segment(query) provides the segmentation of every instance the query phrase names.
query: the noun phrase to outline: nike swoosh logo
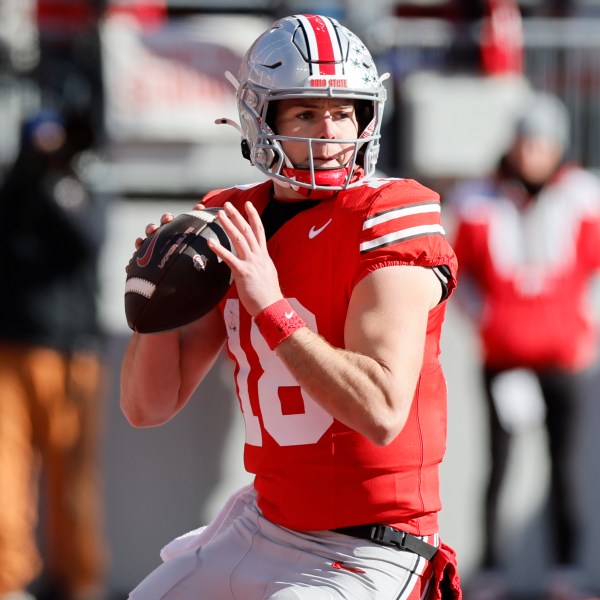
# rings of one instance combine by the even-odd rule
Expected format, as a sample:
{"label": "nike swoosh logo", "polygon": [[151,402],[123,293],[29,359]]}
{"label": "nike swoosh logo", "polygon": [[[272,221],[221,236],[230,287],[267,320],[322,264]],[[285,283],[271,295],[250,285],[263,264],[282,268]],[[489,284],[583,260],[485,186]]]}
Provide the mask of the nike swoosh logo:
{"label": "nike swoosh logo", "polygon": [[319,235],[320,233],[324,231],[327,226],[332,222],[332,218],[330,218],[326,223],[319,228],[314,228],[314,224],[309,231],[308,235],[309,239],[312,239]]}
{"label": "nike swoosh logo", "polygon": [[143,255],[136,258],[136,263],[137,261],[138,266],[142,268],[147,266],[151,260],[154,249],[159,236],[159,232],[157,231],[152,238],[150,242]]}
{"label": "nike swoosh logo", "polygon": [[294,315],[294,311],[290,311],[292,312],[285,312],[284,315],[287,319],[291,319]]}

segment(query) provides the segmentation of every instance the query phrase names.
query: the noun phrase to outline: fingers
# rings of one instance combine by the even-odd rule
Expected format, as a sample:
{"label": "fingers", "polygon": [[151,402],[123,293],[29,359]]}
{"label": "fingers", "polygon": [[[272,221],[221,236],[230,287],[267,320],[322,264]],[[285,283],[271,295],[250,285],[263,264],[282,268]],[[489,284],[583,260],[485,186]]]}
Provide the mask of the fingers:
{"label": "fingers", "polygon": [[258,212],[252,203],[248,201],[245,205],[246,218],[244,218],[237,208],[230,203],[225,203],[224,208],[224,220],[228,219],[241,235],[250,248],[254,248],[258,245],[264,247],[266,243],[264,229],[260,216]]}
{"label": "fingers", "polygon": [[[163,225],[173,220],[175,216],[171,213],[163,213],[160,219],[160,225],[152,223],[147,224],[144,231],[146,238],[152,235],[159,227],[161,225]],[[142,244],[145,238],[138,237],[135,241],[135,248],[138,249]]]}
{"label": "fingers", "polygon": [[266,246],[266,240],[264,228],[262,221],[258,212],[252,203],[248,201],[245,205],[245,208],[249,223],[251,227],[256,239],[261,246]]}
{"label": "fingers", "polygon": [[145,233],[146,237],[147,237],[153,234],[159,227],[159,226],[153,223],[149,223],[145,228]]}
{"label": "fingers", "polygon": [[267,252],[264,230],[259,213],[250,202],[246,203],[245,208],[247,219],[242,215],[238,209],[229,202],[226,202],[218,214],[219,221],[231,241],[234,252],[230,252],[217,241],[209,241],[210,247],[233,268],[240,268],[240,260],[248,260],[252,254]]}
{"label": "fingers", "polygon": [[219,213],[218,217],[221,224],[231,240],[236,252],[239,257],[245,258],[257,247],[256,238],[251,227],[248,222],[241,214],[231,203],[227,202]]}
{"label": "fingers", "polygon": [[258,212],[251,203],[246,203],[244,208],[245,216],[228,201],[218,213],[219,222],[229,237],[233,247],[233,252],[228,251],[225,247],[212,238],[208,240],[209,247],[231,268],[233,277],[236,283],[239,297],[248,312],[252,315],[256,314],[275,299],[282,297],[276,268],[269,254],[265,238],[264,229]]}

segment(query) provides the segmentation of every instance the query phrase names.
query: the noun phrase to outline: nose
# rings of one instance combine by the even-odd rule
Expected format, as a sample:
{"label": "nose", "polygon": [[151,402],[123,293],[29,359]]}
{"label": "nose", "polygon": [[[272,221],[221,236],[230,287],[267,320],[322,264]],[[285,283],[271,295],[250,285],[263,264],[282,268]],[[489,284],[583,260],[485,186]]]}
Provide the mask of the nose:
{"label": "nose", "polygon": [[325,113],[319,121],[319,139],[335,139],[336,135],[335,130],[335,126],[334,122],[333,117],[330,113]]}

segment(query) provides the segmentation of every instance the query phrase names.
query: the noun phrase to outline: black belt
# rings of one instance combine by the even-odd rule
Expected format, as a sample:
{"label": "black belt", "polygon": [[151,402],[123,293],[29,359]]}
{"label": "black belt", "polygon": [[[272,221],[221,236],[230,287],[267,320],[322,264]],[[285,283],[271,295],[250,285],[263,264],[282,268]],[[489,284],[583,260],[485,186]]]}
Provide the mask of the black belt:
{"label": "black belt", "polygon": [[386,525],[372,524],[346,527],[332,530],[338,533],[372,541],[381,545],[395,547],[399,549],[407,550],[411,551],[428,560],[431,560],[437,552],[437,547],[425,542],[418,537],[411,534]]}

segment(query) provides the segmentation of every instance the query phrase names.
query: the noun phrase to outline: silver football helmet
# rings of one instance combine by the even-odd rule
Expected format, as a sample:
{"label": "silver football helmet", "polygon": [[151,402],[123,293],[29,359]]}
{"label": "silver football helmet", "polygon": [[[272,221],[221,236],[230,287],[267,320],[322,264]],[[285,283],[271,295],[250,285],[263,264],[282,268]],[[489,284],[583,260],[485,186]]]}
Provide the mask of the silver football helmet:
{"label": "silver football helmet", "polygon": [[[294,15],[277,21],[252,44],[242,61],[237,80],[237,101],[242,133],[242,151],[245,157],[262,172],[269,177],[313,197],[318,196],[317,190],[330,193],[356,185],[362,176],[369,176],[374,173],[379,151],[380,128],[386,93],[382,82],[386,76],[380,78],[370,53],[358,37],[332,18],[316,15]],[[271,101],[304,97],[354,99],[359,125],[358,139],[334,141],[354,145],[353,155],[348,164],[340,168],[330,169],[316,168],[312,159],[314,143],[325,144],[326,140],[311,138],[294,138],[278,135],[269,121]],[[310,168],[296,168],[285,154],[281,142],[286,140],[305,141],[308,145]]]}

